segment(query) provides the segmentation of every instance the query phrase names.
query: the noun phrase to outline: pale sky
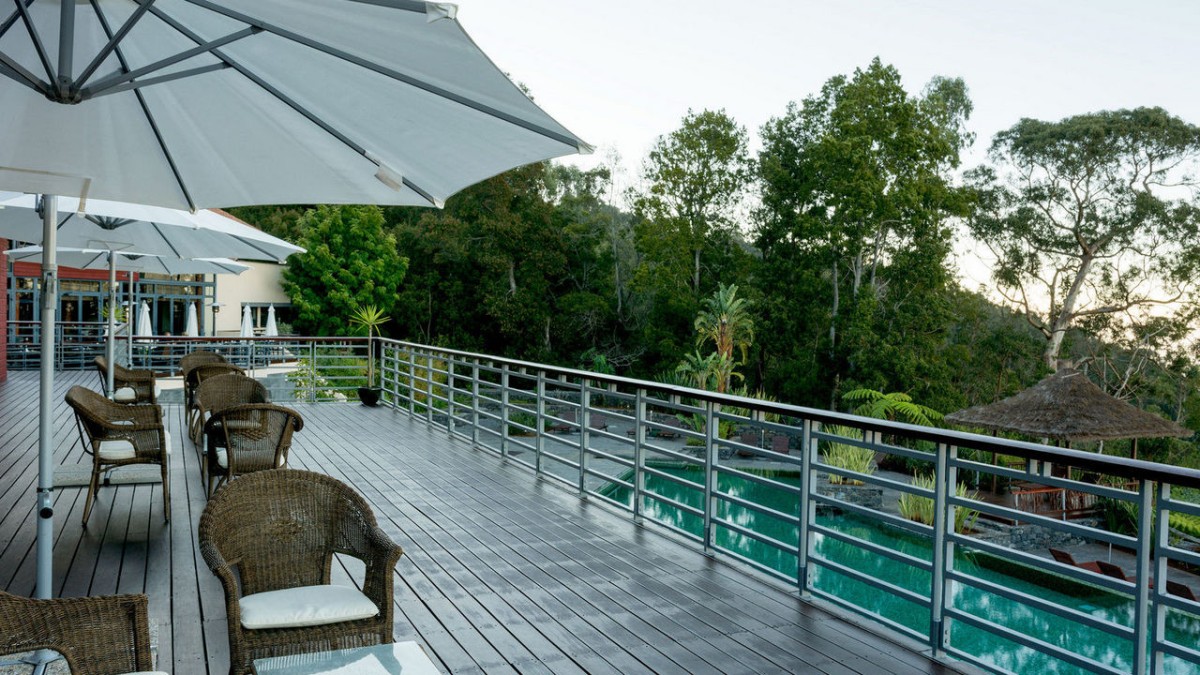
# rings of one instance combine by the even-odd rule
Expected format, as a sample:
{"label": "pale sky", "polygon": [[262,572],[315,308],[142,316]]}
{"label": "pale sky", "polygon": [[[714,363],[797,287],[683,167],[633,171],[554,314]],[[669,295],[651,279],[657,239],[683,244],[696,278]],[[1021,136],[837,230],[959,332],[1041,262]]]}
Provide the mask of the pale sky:
{"label": "pale sky", "polygon": [[765,0],[756,1],[672,0],[460,0],[458,20],[499,67],[529,87],[541,107],[599,150],[579,164],[593,167],[615,148],[627,169],[617,185],[629,184],[656,137],[676,129],[687,109],[723,108],[749,131],[755,151],[759,128],[792,102],[816,92],[828,78],[867,65],[875,55],[898,68],[910,93],[918,92],[933,75],[963,77],[976,108],[968,125],[978,138],[965,163],[970,166],[981,162],[992,135],[1026,117],[1054,120],[1088,111],[1158,105],[1190,122],[1200,124],[1200,2],[1189,0]]}

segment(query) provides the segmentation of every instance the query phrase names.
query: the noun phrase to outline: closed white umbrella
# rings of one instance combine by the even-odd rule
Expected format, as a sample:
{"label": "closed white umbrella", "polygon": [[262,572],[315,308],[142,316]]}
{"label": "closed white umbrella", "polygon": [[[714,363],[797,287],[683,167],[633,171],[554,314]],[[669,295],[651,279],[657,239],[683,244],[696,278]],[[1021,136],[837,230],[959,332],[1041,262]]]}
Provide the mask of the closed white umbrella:
{"label": "closed white umbrella", "polygon": [[275,337],[279,335],[276,318],[276,313],[273,304],[268,307],[266,322],[264,331],[264,335],[270,337]]}
{"label": "closed white umbrella", "polygon": [[[43,0],[17,3],[0,44],[0,105],[8,128],[16,131],[0,148],[0,189],[142,203],[191,210],[213,206],[294,203],[438,204],[463,187],[517,166],[589,148],[540,109],[483,54],[457,23],[455,5],[413,0],[161,0],[157,2]],[[44,310],[39,437],[37,597],[51,597],[53,465],[51,423],[56,293],[57,199],[47,197],[41,238],[20,238],[48,248],[43,268]],[[196,255],[234,255],[226,251]]]}
{"label": "closed white umbrella", "polygon": [[152,337],[154,333],[151,320],[150,310],[147,303],[143,301],[140,306],[136,327],[136,337]]}
{"label": "closed white umbrella", "polygon": [[241,337],[253,337],[254,333],[254,323],[252,315],[252,309],[247,305],[244,309],[242,318],[240,334]]}
{"label": "closed white umbrella", "polygon": [[184,335],[188,337],[199,337],[198,314],[196,303],[188,303],[185,325]]}

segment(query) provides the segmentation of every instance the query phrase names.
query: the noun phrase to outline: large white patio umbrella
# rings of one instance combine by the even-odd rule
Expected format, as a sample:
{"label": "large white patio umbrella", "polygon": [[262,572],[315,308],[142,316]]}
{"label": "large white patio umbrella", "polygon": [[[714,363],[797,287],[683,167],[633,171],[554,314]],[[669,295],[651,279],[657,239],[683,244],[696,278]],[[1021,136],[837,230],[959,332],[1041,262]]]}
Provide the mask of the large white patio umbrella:
{"label": "large white patio umbrella", "polygon": [[154,334],[149,306],[144,300],[140,304],[135,333],[137,337],[152,337]]}
{"label": "large white patio umbrella", "polygon": [[253,337],[254,333],[254,321],[252,315],[252,311],[249,306],[245,306],[240,327],[240,337]]}
{"label": "large white patio umbrella", "polygon": [[[107,269],[109,273],[109,307],[117,307],[116,288],[116,270],[169,275],[222,274],[240,274],[251,267],[226,258],[182,259],[124,251],[64,248],[59,246],[56,259],[64,266],[80,269]],[[114,391],[115,347],[115,312],[109,310],[106,349],[108,368],[105,387],[111,396]],[[39,246],[28,246],[6,251],[8,258],[15,262],[43,263],[43,248]],[[194,303],[189,306],[189,319],[198,323],[198,318],[193,320],[196,310]]]}
{"label": "large white patio umbrella", "polygon": [[279,335],[275,309],[272,303],[268,308],[267,316],[264,329],[264,336],[271,337],[276,337]]}
{"label": "large white patio umbrella", "polygon": [[[0,102],[10,134],[0,146],[0,189],[186,208],[264,204],[356,203],[437,205],[461,188],[517,166],[590,148],[543,112],[486,57],[458,25],[455,5],[411,0],[92,0],[20,0],[0,29]],[[52,524],[50,393],[54,349],[48,344],[42,349],[42,419],[39,431],[38,597],[50,597]],[[43,336],[53,333],[56,297],[56,199],[47,198],[42,238],[23,240],[45,245],[49,254],[43,265]]]}

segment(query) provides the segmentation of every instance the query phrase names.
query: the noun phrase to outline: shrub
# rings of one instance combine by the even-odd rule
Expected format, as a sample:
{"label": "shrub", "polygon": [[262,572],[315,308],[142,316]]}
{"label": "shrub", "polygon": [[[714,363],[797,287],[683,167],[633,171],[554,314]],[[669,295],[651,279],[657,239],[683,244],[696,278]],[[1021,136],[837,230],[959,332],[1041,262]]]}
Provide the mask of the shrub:
{"label": "shrub", "polygon": [[[900,495],[898,506],[900,514],[904,518],[932,526],[934,521],[935,511],[934,499],[906,492]],[[955,510],[955,531],[961,533],[973,527],[980,514],[977,510],[958,506]],[[933,490],[935,482],[933,474],[924,474],[913,477],[912,486],[929,490]],[[978,494],[970,492],[966,484],[959,481],[956,487],[956,497],[974,499]]]}
{"label": "shrub", "polygon": [[[845,443],[826,441],[826,446],[822,453],[822,462],[831,466],[870,475],[874,473],[876,469],[874,461],[875,452],[871,449]],[[827,433],[857,440],[862,440],[862,431],[856,428],[841,426],[831,426],[826,429]],[[831,484],[863,485],[863,481],[849,478],[831,473],[828,478]]]}

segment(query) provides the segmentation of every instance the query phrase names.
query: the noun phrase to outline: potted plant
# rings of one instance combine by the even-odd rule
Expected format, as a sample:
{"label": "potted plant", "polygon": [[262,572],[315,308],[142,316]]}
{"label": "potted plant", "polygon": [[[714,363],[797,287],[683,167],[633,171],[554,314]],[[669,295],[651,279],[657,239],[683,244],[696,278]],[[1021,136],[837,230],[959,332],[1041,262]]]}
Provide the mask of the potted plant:
{"label": "potted plant", "polygon": [[360,400],[364,405],[373,407],[378,404],[381,394],[381,388],[376,384],[374,370],[374,338],[381,336],[380,327],[390,320],[381,309],[374,305],[356,305],[352,312],[349,322],[354,325],[364,329],[369,339],[368,346],[367,385],[358,388],[358,395]]}

